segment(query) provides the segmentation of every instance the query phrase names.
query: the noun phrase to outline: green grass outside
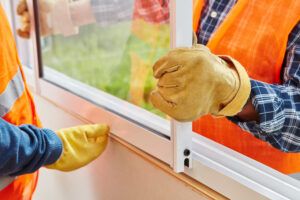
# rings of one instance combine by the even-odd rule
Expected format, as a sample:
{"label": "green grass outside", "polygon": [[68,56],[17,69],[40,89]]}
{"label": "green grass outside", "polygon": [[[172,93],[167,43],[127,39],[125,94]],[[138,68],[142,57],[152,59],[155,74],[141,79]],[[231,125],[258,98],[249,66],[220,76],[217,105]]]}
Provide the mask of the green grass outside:
{"label": "green grass outside", "polygon": [[[101,27],[97,25],[90,25],[80,28],[80,34],[68,37],[57,35],[44,39],[42,44],[43,54],[43,64],[52,68],[68,76],[94,87],[107,92],[124,100],[129,100],[128,96],[130,84],[130,73],[131,63],[128,52],[133,51],[137,52],[146,58],[151,54],[153,58],[150,59],[153,64],[159,57],[167,52],[168,48],[164,48],[167,46],[166,41],[162,41],[161,47],[154,49],[130,34],[131,24],[127,22],[123,22],[107,27]],[[152,76],[152,69],[149,72],[144,90],[145,99],[141,106],[150,111],[163,117],[164,114],[152,106],[148,99],[149,93],[155,87],[155,82]],[[155,54],[153,57],[153,50]]]}

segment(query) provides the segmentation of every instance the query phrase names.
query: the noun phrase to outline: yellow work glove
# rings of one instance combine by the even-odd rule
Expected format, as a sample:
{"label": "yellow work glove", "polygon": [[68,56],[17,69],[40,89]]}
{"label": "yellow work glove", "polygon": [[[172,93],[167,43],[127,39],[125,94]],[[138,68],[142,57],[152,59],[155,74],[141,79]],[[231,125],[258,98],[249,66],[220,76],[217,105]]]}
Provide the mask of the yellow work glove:
{"label": "yellow work glove", "polygon": [[62,154],[58,160],[55,163],[45,166],[50,169],[54,169],[62,171],[71,171],[79,168],[84,166],[88,164],[99,156],[104,150],[107,144],[108,139],[109,127],[106,125],[99,125],[86,125],[64,129],[60,130],[56,132],[58,136],[61,140],[63,144],[63,150]]}
{"label": "yellow work glove", "polygon": [[[29,11],[28,6],[26,0],[20,0],[17,6],[17,14],[20,16],[21,20],[21,28],[17,29],[17,34],[21,37],[26,38],[30,38],[30,32],[31,24]],[[38,0],[39,13],[40,33],[42,36],[46,36],[52,33],[52,29],[49,24],[47,17],[48,13],[50,13],[53,7],[53,0]]]}
{"label": "yellow work glove", "polygon": [[192,121],[204,115],[209,114],[217,116],[233,116],[240,112],[248,99],[250,94],[250,81],[246,71],[237,61],[227,56],[217,56],[211,53],[208,48],[202,45],[196,45],[191,48],[179,48],[171,50],[167,55],[159,59],[153,67],[154,78],[158,79],[157,88],[151,95],[151,101],[153,105],[173,118],[180,121]]}

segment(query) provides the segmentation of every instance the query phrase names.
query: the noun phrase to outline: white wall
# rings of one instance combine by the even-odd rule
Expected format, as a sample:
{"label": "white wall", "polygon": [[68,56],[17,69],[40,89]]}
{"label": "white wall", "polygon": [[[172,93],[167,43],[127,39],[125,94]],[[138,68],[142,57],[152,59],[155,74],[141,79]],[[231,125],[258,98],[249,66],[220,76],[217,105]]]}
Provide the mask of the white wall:
{"label": "white wall", "polygon": [[[189,186],[167,171],[163,170],[159,167],[126,147],[115,140],[111,139],[107,149],[101,157],[85,168],[69,173],[63,173],[50,170],[42,169],[40,173],[40,178],[34,200],[130,200],[193,200],[210,199],[198,190]],[[39,97],[35,97],[37,108],[44,126],[54,129],[82,124],[85,122],[64,111],[47,101]],[[232,194],[228,196],[232,199],[264,199],[263,197],[243,186],[235,182],[231,181],[223,175],[218,174],[212,170],[208,170],[200,168],[208,173],[202,175],[209,185],[213,185],[213,183],[222,183],[223,187],[216,188],[219,190],[226,189]],[[201,184],[195,185],[205,191],[211,192]],[[218,194],[214,194],[217,199],[221,198]],[[213,178],[214,176],[222,179],[220,180]]]}

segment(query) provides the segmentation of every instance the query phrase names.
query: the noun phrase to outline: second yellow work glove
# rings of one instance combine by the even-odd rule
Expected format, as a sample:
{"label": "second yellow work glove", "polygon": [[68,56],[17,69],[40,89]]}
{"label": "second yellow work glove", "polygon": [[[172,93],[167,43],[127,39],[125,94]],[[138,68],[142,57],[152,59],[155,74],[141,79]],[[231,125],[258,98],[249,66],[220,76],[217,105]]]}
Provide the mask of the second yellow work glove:
{"label": "second yellow work glove", "polygon": [[63,145],[63,150],[62,154],[58,160],[55,163],[45,166],[50,169],[54,169],[62,171],[71,171],[77,169],[86,165],[98,157],[104,150],[107,144],[108,139],[109,127],[106,125],[97,124],[95,125],[86,125],[64,129],[60,130],[56,132],[58,136],[61,140]]}
{"label": "second yellow work glove", "polygon": [[[39,13],[40,32],[41,36],[46,36],[52,33],[52,29],[49,24],[49,21],[47,17],[48,13],[50,13],[53,8],[54,0],[38,0],[37,3],[38,3]],[[17,31],[18,35],[23,38],[30,38],[30,31],[32,22],[31,22],[29,10],[27,2],[27,0],[19,0],[17,7],[17,14],[20,16],[21,20],[21,26]]]}
{"label": "second yellow work glove", "polygon": [[181,121],[192,121],[204,115],[209,114],[217,116],[233,116],[240,112],[248,99],[250,94],[250,80],[244,68],[236,61],[230,57],[226,56],[217,56],[211,53],[208,48],[202,45],[196,45],[191,48],[179,48],[171,50],[168,54],[157,61],[153,67],[154,78],[158,79],[157,88],[151,95],[151,100],[154,106],[175,119]]}

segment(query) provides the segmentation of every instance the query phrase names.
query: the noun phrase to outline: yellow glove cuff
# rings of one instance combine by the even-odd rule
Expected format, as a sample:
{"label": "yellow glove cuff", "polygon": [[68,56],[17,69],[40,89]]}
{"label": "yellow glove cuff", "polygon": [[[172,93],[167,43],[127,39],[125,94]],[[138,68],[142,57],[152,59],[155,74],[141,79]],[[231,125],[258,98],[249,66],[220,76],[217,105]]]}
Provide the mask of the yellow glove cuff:
{"label": "yellow glove cuff", "polygon": [[240,86],[237,93],[231,102],[228,103],[225,107],[221,109],[217,115],[222,116],[233,116],[240,112],[246,103],[250,95],[251,90],[250,79],[244,67],[238,62],[229,56],[218,56],[221,58],[232,65],[236,70],[239,76],[240,84]]}

